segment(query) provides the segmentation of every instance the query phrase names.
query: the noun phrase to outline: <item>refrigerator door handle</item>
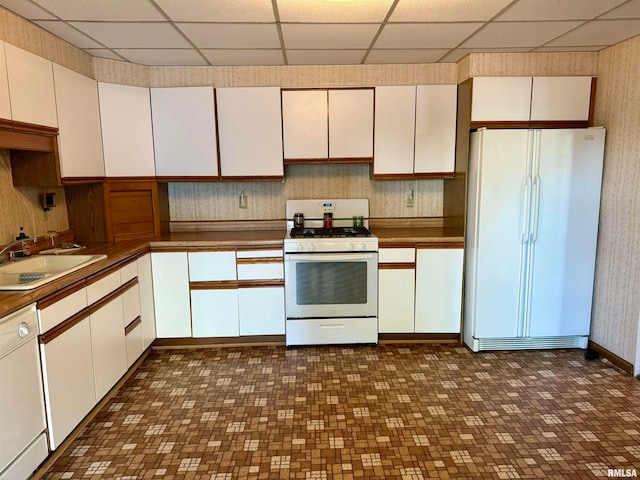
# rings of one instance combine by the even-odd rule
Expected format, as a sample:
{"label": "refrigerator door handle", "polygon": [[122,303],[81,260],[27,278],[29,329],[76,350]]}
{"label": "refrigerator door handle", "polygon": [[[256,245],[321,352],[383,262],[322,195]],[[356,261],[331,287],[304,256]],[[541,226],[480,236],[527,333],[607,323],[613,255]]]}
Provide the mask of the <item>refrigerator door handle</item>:
{"label": "refrigerator door handle", "polygon": [[541,187],[540,176],[536,174],[533,178],[533,188],[535,191],[533,210],[533,230],[530,236],[530,243],[535,243],[537,239],[538,232],[540,197],[540,189]]}
{"label": "refrigerator door handle", "polygon": [[530,175],[525,175],[524,182],[524,208],[523,213],[524,223],[523,228],[524,230],[522,234],[521,243],[524,244],[528,243],[530,235],[530,221],[531,199],[531,179]]}

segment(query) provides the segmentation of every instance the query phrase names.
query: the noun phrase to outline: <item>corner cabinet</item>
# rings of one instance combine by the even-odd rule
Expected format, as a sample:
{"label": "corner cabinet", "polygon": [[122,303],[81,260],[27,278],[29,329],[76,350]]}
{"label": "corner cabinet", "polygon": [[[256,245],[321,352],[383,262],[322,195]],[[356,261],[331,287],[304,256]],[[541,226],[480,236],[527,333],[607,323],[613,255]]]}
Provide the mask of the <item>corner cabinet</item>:
{"label": "corner cabinet", "polygon": [[218,180],[217,136],[213,87],[179,87],[175,88],[150,88],[155,158],[155,173],[159,181],[191,181]]}
{"label": "corner cabinet", "polygon": [[457,99],[457,89],[455,85],[424,85],[422,86],[400,86],[376,87],[375,104],[375,155],[373,167],[373,179],[428,178],[449,178],[454,175],[455,161]]}
{"label": "corner cabinet", "polygon": [[285,164],[332,163],[371,163],[373,155],[374,92],[372,88],[342,89],[286,89],[282,91],[283,136]]}
{"label": "corner cabinet", "polygon": [[217,104],[221,181],[260,181],[271,180],[280,181],[284,179],[282,136],[282,121],[280,87],[247,87],[243,88],[219,88],[215,90]]}
{"label": "corner cabinet", "polygon": [[102,130],[105,171],[107,177],[155,177],[155,171],[149,88],[103,83],[98,83],[100,114]]}
{"label": "corner cabinet", "polygon": [[102,140],[97,81],[53,63],[53,70],[59,129],[59,156],[61,176],[63,181],[98,181],[104,179],[105,171],[102,147]]}

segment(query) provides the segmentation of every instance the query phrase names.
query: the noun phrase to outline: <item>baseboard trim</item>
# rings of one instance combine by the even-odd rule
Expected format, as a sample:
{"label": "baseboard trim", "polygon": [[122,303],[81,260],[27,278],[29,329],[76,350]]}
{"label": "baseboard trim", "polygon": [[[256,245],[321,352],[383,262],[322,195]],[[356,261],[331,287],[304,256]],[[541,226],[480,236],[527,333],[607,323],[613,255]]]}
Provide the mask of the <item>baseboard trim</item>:
{"label": "baseboard trim", "polygon": [[29,480],[38,480],[48,473],[48,469],[59,459],[66,450],[76,439],[84,429],[95,417],[99,412],[115,395],[120,388],[137,370],[151,352],[151,348],[148,348],[132,365],[123,376],[112,388],[94,407],[87,415],[60,445],[56,450],[52,452],[33,475]]}
{"label": "baseboard trim", "polygon": [[620,368],[631,375],[633,375],[634,369],[633,365],[629,362],[623,359],[617,355],[596,343],[591,340],[588,341],[587,349],[591,350],[597,353],[601,356],[605,358],[613,364]]}
{"label": "baseboard trim", "polygon": [[192,338],[187,337],[183,338],[166,338],[156,339],[151,346],[155,349],[188,348],[221,347],[245,346],[276,345],[285,345],[285,335],[261,335],[257,336],[221,337],[214,337]]}
{"label": "baseboard trim", "polygon": [[409,333],[380,333],[378,336],[378,344],[418,343],[447,344],[461,344],[459,333],[431,333],[427,334]]}

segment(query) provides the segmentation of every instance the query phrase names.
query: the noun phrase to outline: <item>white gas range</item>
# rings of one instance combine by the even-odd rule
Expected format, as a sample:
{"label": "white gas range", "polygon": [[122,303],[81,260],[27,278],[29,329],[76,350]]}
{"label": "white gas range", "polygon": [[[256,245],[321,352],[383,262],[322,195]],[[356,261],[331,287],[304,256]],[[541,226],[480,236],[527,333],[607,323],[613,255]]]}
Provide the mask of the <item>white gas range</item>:
{"label": "white gas range", "polygon": [[[286,346],[336,344],[377,343],[378,333],[378,302],[377,298],[378,258],[378,240],[369,229],[369,207],[367,199],[331,199],[327,200],[289,200],[286,204],[286,213],[288,232],[284,240],[285,266]],[[302,225],[295,227],[294,217],[299,224],[303,215],[304,220]]]}

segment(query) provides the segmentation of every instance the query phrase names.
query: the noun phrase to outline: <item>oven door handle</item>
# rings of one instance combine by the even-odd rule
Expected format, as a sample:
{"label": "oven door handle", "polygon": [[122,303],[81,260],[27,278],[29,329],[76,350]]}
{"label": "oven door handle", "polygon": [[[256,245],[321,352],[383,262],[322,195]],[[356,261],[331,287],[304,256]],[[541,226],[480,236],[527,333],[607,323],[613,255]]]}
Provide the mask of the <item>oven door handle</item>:
{"label": "oven door handle", "polygon": [[317,262],[326,261],[354,261],[371,260],[375,258],[376,253],[364,253],[354,254],[344,253],[322,254],[294,254],[286,255],[287,260],[296,261],[319,261]]}

